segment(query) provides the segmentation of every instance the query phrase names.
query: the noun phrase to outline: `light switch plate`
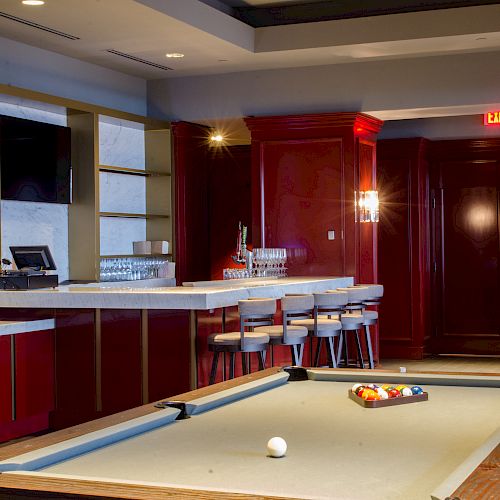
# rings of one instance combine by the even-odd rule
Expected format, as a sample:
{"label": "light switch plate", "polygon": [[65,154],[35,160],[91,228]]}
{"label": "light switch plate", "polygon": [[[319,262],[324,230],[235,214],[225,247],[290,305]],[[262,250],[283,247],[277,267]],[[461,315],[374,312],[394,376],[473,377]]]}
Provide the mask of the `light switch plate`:
{"label": "light switch plate", "polygon": [[335,231],[333,230],[329,230],[328,233],[328,240],[335,240]]}

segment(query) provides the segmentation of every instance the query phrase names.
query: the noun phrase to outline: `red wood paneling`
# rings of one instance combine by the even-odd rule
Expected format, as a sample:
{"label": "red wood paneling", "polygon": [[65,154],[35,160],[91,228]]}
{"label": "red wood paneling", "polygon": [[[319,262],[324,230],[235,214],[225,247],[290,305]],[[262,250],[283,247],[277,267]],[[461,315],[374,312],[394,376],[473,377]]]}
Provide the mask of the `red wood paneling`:
{"label": "red wood paneling", "polygon": [[141,325],[140,310],[101,310],[101,332],[102,410],[105,414],[113,413],[137,406],[142,403],[141,390]]}
{"label": "red wood paneling", "polygon": [[56,410],[51,417],[51,427],[57,429],[83,422],[97,417],[96,409],[95,348],[94,310],[88,309],[58,309],[56,317]]}
{"label": "red wood paneling", "polygon": [[430,281],[429,175],[429,170],[427,158],[428,141],[420,138],[408,139],[382,140],[377,142],[377,169],[378,185],[381,202],[378,245],[378,260],[379,280],[384,286],[384,297],[381,304],[379,325],[381,352],[381,357],[397,357],[419,359],[423,356],[426,343],[430,333],[430,303],[429,299]]}
{"label": "red wood paneling", "polygon": [[252,219],[251,166],[251,149],[249,145],[212,148],[211,153],[208,195],[210,233],[210,249],[211,279],[223,279],[223,268],[237,267],[230,257],[235,254],[238,223],[240,221],[248,227],[247,242],[252,242]]}
{"label": "red wood paneling", "polygon": [[177,280],[179,284],[185,281],[210,280],[209,230],[208,203],[208,173],[209,169],[208,150],[208,140],[211,128],[184,122],[172,123],[173,152],[174,164],[173,174],[174,178],[174,225],[175,255]]}
{"label": "red wood paneling", "polygon": [[12,417],[11,402],[11,336],[1,336],[0,339],[0,425],[10,421]]}
{"label": "red wood paneling", "polygon": [[[344,247],[341,235],[345,230],[343,212],[342,140],[338,139],[325,140],[283,141],[266,141],[261,145],[264,204],[264,216],[262,222],[265,228],[265,247],[287,247],[287,263],[289,276],[344,275]],[[336,230],[336,240],[328,240],[327,236],[328,230]]]}
{"label": "red wood paneling", "polygon": [[55,384],[54,365],[54,330],[42,332],[32,332],[15,335],[16,383],[16,418],[19,420],[41,414],[47,414],[54,409],[54,388]]}
{"label": "red wood paneling", "polygon": [[[252,135],[252,166],[253,236],[254,246],[261,246],[263,236],[268,244],[268,232],[274,243],[277,234],[282,241],[288,231],[279,228],[289,220],[297,220],[302,226],[309,215],[310,228],[306,228],[310,234],[305,238],[306,253],[319,252],[314,258],[324,258],[322,248],[330,243],[326,238],[326,230],[337,229],[337,238],[344,238],[340,243],[343,247],[341,262],[334,250],[331,265],[318,265],[317,271],[327,274],[335,273],[359,277],[359,254],[360,250],[359,231],[354,219],[354,192],[359,189],[359,152],[356,147],[357,140],[373,142],[382,124],[379,120],[359,113],[331,113],[329,114],[303,115],[245,118]],[[317,214],[312,211],[307,215],[307,208],[298,203],[284,217],[284,211],[279,212],[280,220],[275,216],[272,220],[276,227],[269,226],[268,221],[269,204],[280,209],[279,202],[286,189],[291,192],[304,182],[305,173],[310,164],[314,172],[312,177],[317,183],[321,159],[325,152],[325,143],[330,141],[332,148],[330,158],[333,162],[326,168],[340,171],[339,185],[333,188],[337,194],[340,189],[340,203],[333,211]],[[279,170],[273,181],[273,162],[282,161],[283,181],[288,177],[288,183],[279,188],[275,194],[272,189],[278,187]],[[296,140],[307,152],[303,157],[297,149],[287,160],[287,146],[291,144]],[[314,272],[312,262],[290,271],[309,273]],[[318,193],[306,193],[305,198],[312,196],[312,206],[321,198],[321,186],[317,186]],[[336,220],[343,220],[343,228],[327,227]],[[334,158],[336,145],[341,142],[340,156]],[[292,228],[294,239],[298,232]],[[267,188],[270,181],[271,189]]]}
{"label": "red wood paneling", "polygon": [[149,400],[153,401],[161,399],[174,394],[179,394],[190,390],[189,385],[190,361],[189,328],[189,311],[181,311],[149,310],[148,315],[149,347]]}
{"label": "red wood paneling", "polygon": [[[437,202],[435,217],[435,256],[437,267],[435,294],[435,321],[436,335],[433,339],[433,348],[438,352],[449,353],[500,354],[500,323],[497,312],[500,301],[500,278],[499,213],[498,198],[500,191],[500,157],[494,144],[488,161],[483,154],[473,160],[470,153],[459,160],[447,160],[443,158],[444,145],[452,145],[447,141],[439,146],[439,158],[434,163],[434,192]],[[456,141],[458,150],[468,147],[467,141]],[[470,315],[465,311],[474,311]]]}

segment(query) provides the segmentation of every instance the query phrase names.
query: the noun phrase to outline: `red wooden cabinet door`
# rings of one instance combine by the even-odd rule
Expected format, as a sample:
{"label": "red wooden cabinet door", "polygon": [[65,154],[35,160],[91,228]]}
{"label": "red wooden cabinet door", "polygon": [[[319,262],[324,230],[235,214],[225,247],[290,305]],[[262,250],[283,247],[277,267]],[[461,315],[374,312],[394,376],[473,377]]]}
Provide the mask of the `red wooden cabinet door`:
{"label": "red wooden cabinet door", "polygon": [[[261,146],[261,176],[263,187],[262,225],[264,229],[265,245],[269,247],[284,247],[288,249],[288,258],[287,263],[289,275],[299,276],[344,275],[344,245],[343,241],[344,221],[342,151],[342,140],[335,139],[319,139],[272,141],[263,142]],[[328,230],[335,230],[335,240],[328,240]]]}
{"label": "red wooden cabinet door", "polygon": [[54,330],[16,334],[13,339],[15,343],[16,403],[16,419],[21,420],[25,418],[41,414],[47,414],[54,409]]}
{"label": "red wooden cabinet door", "polygon": [[436,352],[488,354],[500,354],[500,323],[498,315],[500,296],[498,186],[499,178],[499,167],[497,161],[450,161],[438,164],[440,184],[435,191],[437,205],[434,218],[435,236],[434,245],[437,271],[435,305],[436,334],[433,344]]}
{"label": "red wooden cabinet door", "polygon": [[12,396],[11,391],[12,387],[11,382],[11,336],[7,335],[8,336],[0,336],[0,424],[2,423],[11,421],[12,417]]}

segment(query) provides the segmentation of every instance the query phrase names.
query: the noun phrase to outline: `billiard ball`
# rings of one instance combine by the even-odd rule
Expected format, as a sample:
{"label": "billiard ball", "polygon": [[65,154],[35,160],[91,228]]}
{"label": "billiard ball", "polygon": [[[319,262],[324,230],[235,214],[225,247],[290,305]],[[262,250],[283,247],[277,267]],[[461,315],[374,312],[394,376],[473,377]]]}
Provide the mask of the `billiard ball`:
{"label": "billiard ball", "polygon": [[361,397],[362,393],[366,388],[366,387],[362,385],[356,389],[355,394]]}
{"label": "billiard ball", "polygon": [[373,384],[368,384],[368,386],[366,386],[373,390],[376,390],[379,386],[375,384],[371,383]]}
{"label": "billiard ball", "polygon": [[388,391],[388,397],[391,398],[400,397],[401,395],[401,393],[396,389],[392,389]]}
{"label": "billiard ball", "polygon": [[423,389],[421,387],[417,386],[414,386],[411,388],[412,394],[417,395],[417,394],[421,394],[423,393]]}
{"label": "billiard ball", "polygon": [[354,393],[356,393],[358,388],[363,387],[364,387],[363,384],[360,384],[358,383],[353,385],[351,391]]}
{"label": "billiard ball", "polygon": [[413,394],[412,390],[410,388],[406,387],[401,390],[402,397],[403,396],[407,397],[408,396],[412,396]]}
{"label": "billiard ball", "polygon": [[401,385],[396,386],[395,389],[396,389],[400,392],[402,392],[402,390],[408,386],[404,385],[401,384]]}
{"label": "billiard ball", "polygon": [[381,398],[379,394],[374,390],[370,389],[366,389],[363,391],[362,398],[365,400],[371,401],[372,400],[380,400]]}
{"label": "billiard ball", "polygon": [[268,456],[275,458],[279,458],[284,456],[287,450],[287,443],[283,438],[279,437],[273,437],[268,441],[267,446]]}
{"label": "billiard ball", "polygon": [[382,387],[381,389],[380,387],[376,389],[376,391],[379,395],[381,399],[388,399],[389,396],[388,395],[387,391],[385,391]]}
{"label": "billiard ball", "polygon": [[394,387],[388,384],[384,384],[380,387],[384,390],[387,391],[393,388]]}

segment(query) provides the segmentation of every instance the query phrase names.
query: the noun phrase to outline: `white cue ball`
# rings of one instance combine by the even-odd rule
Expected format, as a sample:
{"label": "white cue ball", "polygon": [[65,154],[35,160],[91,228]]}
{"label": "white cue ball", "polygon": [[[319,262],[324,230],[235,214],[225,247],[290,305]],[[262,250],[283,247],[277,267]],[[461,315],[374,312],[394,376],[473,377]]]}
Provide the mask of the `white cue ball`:
{"label": "white cue ball", "polygon": [[267,446],[268,455],[274,458],[279,458],[284,456],[286,452],[287,448],[287,443],[283,438],[279,437],[273,437],[268,441]]}

